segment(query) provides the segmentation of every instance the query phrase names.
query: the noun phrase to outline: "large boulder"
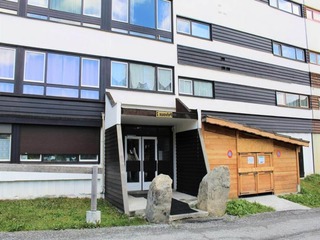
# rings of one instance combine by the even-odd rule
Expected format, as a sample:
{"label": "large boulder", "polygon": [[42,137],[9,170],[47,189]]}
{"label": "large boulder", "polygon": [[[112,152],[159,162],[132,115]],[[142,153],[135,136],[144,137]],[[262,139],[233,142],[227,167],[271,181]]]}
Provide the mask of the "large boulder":
{"label": "large boulder", "polygon": [[169,221],[169,217],[171,208],[172,194],[172,179],[166,175],[161,174],[154,178],[149,188],[147,202],[146,213],[146,217],[149,222],[154,223],[165,223]]}
{"label": "large boulder", "polygon": [[230,189],[230,175],[228,167],[221,166],[216,168],[212,171],[207,174],[202,180],[199,187],[197,208],[201,210],[207,211],[211,216],[221,217],[225,214],[228,197]]}

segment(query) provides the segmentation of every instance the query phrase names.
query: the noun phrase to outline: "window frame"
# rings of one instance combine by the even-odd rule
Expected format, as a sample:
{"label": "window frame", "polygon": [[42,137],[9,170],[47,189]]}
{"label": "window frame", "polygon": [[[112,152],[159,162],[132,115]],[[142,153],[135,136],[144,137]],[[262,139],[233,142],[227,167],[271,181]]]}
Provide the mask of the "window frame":
{"label": "window frame", "polygon": [[[25,50],[24,68],[23,81],[23,82],[40,83],[45,83],[46,79],[46,72],[47,58],[47,54],[44,52],[35,51],[29,50]],[[41,81],[30,80],[26,79],[25,75],[26,73],[26,68],[27,54],[28,52],[33,53],[35,53],[40,54],[44,56],[44,64],[42,72],[42,81],[40,82]]]}
{"label": "window frame", "polygon": [[[115,60],[111,59],[110,62],[110,66],[111,70],[109,76],[109,82],[108,86],[111,88],[118,89],[133,91],[138,91],[148,93],[157,93],[170,94],[174,94],[174,71],[173,67],[160,65],[144,63],[140,62],[127,61]],[[130,75],[130,66],[131,64],[154,67],[155,71],[154,75],[155,79],[155,90],[148,90],[135,88],[131,88],[130,86],[131,82]],[[127,77],[126,86],[117,86],[112,84],[112,76],[113,72],[112,65],[113,62],[124,64],[126,64],[127,75],[125,76]],[[172,71],[171,72],[171,81],[172,85],[170,93],[169,91],[167,91],[159,90],[159,78],[158,69],[163,69]]]}
{"label": "window frame", "polygon": [[[308,95],[292,93],[277,91],[276,94],[276,105],[281,107],[285,107],[299,109],[310,109],[310,97]],[[291,95],[297,97],[299,100],[299,106],[292,106],[288,105],[287,99],[287,95]],[[301,104],[303,96],[307,98],[307,106],[304,106]],[[279,94],[281,94],[283,99],[284,104],[279,103],[279,97],[278,99]]]}
{"label": "window frame", "polygon": [[16,48],[13,48],[0,46],[0,49],[6,49],[12,51],[13,51],[14,55],[12,56],[14,57],[13,60],[13,65],[12,76],[13,76],[12,78],[2,77],[0,76],[1,81],[2,80],[6,80],[13,81],[15,80],[16,62],[16,58],[17,60],[16,56],[17,52],[16,54]]}
{"label": "window frame", "polygon": [[[320,16],[320,11],[307,7],[306,8],[306,18],[313,21],[318,22],[320,22],[320,17],[319,19],[318,21],[315,17],[315,14],[319,14]],[[311,18],[309,17],[308,12],[311,14]]]}
{"label": "window frame", "polygon": [[[272,5],[273,1],[269,0],[269,6],[280,10],[284,12],[289,13],[296,16],[302,17],[302,5],[291,1],[285,0],[280,0],[285,2],[288,3],[290,3],[291,7],[291,11],[288,11],[282,8],[280,8],[279,1],[279,0],[273,0],[276,1],[276,6]],[[294,6],[298,6],[299,8],[299,14],[296,14],[294,10]]]}
{"label": "window frame", "polygon": [[[197,20],[195,20],[183,17],[177,16],[176,21],[176,28],[177,34],[185,35],[190,36],[197,38],[211,41],[212,39],[212,25],[209,23],[204,22]],[[193,23],[202,25],[207,26],[208,26],[208,33],[209,37],[208,38],[199,36],[200,35],[194,35],[193,30]],[[190,31],[189,33],[179,31],[178,28],[178,22],[181,21],[187,22],[189,23],[189,27]]]}
{"label": "window frame", "polygon": [[[293,60],[306,63],[306,53],[305,49],[299,48],[300,47],[295,47],[290,45],[281,43],[274,41],[272,41],[272,52],[274,56],[276,56],[291,60]],[[285,47],[293,49],[294,51],[295,58],[291,58],[284,55],[283,52],[283,47]],[[303,55],[303,60],[299,59],[298,56],[297,51],[302,51]],[[279,54],[276,54],[275,51],[275,47],[276,45],[279,49]]]}
{"label": "window frame", "polygon": [[[320,53],[312,52],[310,50],[309,55],[309,63],[311,64],[320,65]],[[311,54],[314,54],[315,56],[315,58],[316,62],[315,63],[311,61]]]}
{"label": "window frame", "polygon": [[[81,61],[80,66],[80,82],[79,86],[82,87],[94,88],[99,89],[100,87],[100,70],[101,69],[100,64],[100,60],[94,58],[84,57],[80,57]],[[83,60],[92,60],[98,62],[98,79],[99,77],[98,81],[98,85],[96,86],[92,86],[83,84],[83,69],[84,71],[83,64]]]}
{"label": "window frame", "polygon": [[[157,80],[156,78],[157,84],[157,91],[162,92],[169,93],[173,93],[173,70],[170,68],[161,67],[157,67]],[[158,70],[164,70],[168,71],[169,70],[171,74],[171,89],[170,91],[166,90],[160,90],[159,83],[160,85],[160,79],[159,81],[160,77],[159,79],[160,71]]]}
{"label": "window frame", "polygon": [[12,134],[10,133],[1,133],[0,131],[0,135],[5,135],[9,136],[9,155],[8,153],[9,158],[7,159],[0,159],[0,163],[2,163],[11,162],[11,158],[12,144]]}
{"label": "window frame", "polygon": [[[199,98],[213,99],[215,98],[214,89],[214,81],[212,81],[200,79],[185,77],[178,77],[178,78],[179,87],[178,85],[179,90],[179,95],[186,96],[198,97]],[[210,83],[212,87],[212,96],[209,96],[195,95],[195,82],[201,82]],[[192,92],[191,94],[186,93],[182,93],[180,90],[180,80],[186,81],[190,81],[191,82],[192,90],[191,88]]]}

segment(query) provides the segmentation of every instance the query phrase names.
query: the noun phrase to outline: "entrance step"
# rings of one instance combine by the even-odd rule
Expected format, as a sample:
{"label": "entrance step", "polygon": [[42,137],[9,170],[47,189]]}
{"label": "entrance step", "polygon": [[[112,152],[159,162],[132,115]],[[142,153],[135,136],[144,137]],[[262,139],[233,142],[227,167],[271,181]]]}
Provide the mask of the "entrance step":
{"label": "entrance step", "polygon": [[184,214],[174,215],[170,215],[169,218],[169,222],[177,221],[178,220],[188,219],[193,218],[191,219],[198,218],[204,218],[209,216],[208,212],[203,211],[196,209],[192,209],[196,211],[197,212]]}

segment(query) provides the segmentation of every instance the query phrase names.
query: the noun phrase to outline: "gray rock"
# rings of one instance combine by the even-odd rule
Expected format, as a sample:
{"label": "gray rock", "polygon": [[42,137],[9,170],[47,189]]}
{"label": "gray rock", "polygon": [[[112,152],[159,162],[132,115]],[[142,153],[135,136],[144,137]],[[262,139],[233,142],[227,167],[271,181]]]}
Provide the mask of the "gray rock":
{"label": "gray rock", "polygon": [[165,223],[169,221],[169,217],[171,208],[172,194],[172,179],[166,175],[161,174],[154,178],[149,188],[147,201],[146,214],[146,218],[149,222],[154,223]]}
{"label": "gray rock", "polygon": [[230,189],[230,173],[228,167],[224,166],[221,166],[216,168],[212,171],[207,174],[202,180],[199,187],[198,198],[198,203],[197,205],[198,209],[206,211],[212,216],[219,217],[223,216],[225,214],[228,197]]}

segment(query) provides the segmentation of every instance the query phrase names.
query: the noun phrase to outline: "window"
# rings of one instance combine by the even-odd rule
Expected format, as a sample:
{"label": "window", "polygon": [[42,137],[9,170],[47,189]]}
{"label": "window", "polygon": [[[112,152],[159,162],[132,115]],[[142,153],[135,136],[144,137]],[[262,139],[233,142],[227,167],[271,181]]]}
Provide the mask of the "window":
{"label": "window", "polygon": [[295,94],[281,92],[277,92],[277,105],[290,107],[301,108],[309,108],[309,98],[308,96]]}
{"label": "window", "polygon": [[15,92],[14,91],[14,87],[15,71],[15,57],[16,53],[15,49],[11,48],[0,47],[0,92],[11,93]]}
{"label": "window", "polygon": [[18,0],[3,0],[1,1],[5,3],[0,3],[0,13],[5,13],[10,14],[17,15],[18,11]]}
{"label": "window", "polygon": [[149,91],[155,91],[173,93],[173,78],[172,69],[170,68],[159,67],[150,65],[112,61],[111,64],[111,87],[118,87]]}
{"label": "window", "polygon": [[320,11],[319,11],[312,9],[307,8],[306,10],[307,16],[308,19],[320,22]]}
{"label": "window", "polygon": [[[100,28],[101,22],[101,0],[28,0],[28,6],[33,6],[33,8],[27,7],[27,15],[28,17],[65,23],[69,24],[86,26],[87,27]],[[81,19],[79,22],[79,16],[76,15],[84,15],[83,22]],[[43,8],[48,9],[44,12]]]}
{"label": "window", "polygon": [[91,99],[95,100],[99,99],[100,60],[96,59],[77,56],[53,53],[49,53],[30,51],[25,51],[24,79],[23,92],[25,94],[53,96],[75,98]]}
{"label": "window", "polygon": [[273,42],[273,54],[279,56],[286,58],[292,59],[305,62],[305,53],[303,49],[298,48],[291,46],[286,45],[279,43]]}
{"label": "window", "polygon": [[180,33],[190,35],[197,37],[206,39],[210,39],[210,25],[208,24],[195,21],[182,18],[177,18],[177,32]]}
{"label": "window", "polygon": [[270,7],[271,6],[277,8],[283,11],[291,13],[296,15],[301,16],[301,5],[294,3],[290,1],[284,0],[269,0]]}
{"label": "window", "polygon": [[145,1],[137,0],[112,0],[112,20],[117,22],[112,23],[112,25],[117,27],[112,27],[112,31],[124,33],[147,38],[156,39],[163,41],[172,41],[172,35],[171,31],[172,27],[172,5],[171,1],[167,0],[143,0]]}
{"label": "window", "polygon": [[188,79],[184,79],[180,78],[179,81],[179,94],[187,95],[191,95],[195,96],[204,97],[213,98],[213,83],[208,81],[194,80]]}
{"label": "window", "polygon": [[5,162],[10,161],[11,145],[11,135],[9,134],[4,134],[0,133],[0,162]]}
{"label": "window", "polygon": [[309,55],[310,59],[310,63],[311,63],[315,64],[320,65],[320,54],[318,53],[310,52]]}

